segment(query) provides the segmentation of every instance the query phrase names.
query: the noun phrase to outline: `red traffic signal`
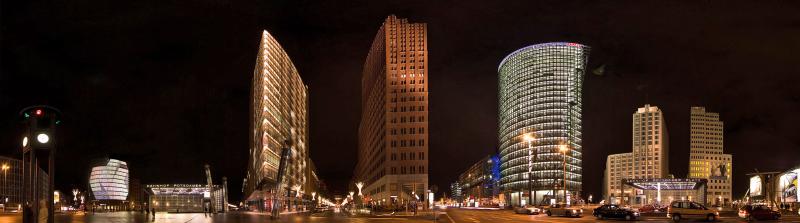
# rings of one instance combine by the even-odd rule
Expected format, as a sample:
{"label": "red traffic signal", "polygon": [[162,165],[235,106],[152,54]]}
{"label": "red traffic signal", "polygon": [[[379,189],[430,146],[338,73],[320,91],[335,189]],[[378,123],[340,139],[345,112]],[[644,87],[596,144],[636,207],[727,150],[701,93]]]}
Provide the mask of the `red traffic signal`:
{"label": "red traffic signal", "polygon": [[35,115],[40,116],[44,113],[43,112],[41,109],[36,109],[35,111]]}

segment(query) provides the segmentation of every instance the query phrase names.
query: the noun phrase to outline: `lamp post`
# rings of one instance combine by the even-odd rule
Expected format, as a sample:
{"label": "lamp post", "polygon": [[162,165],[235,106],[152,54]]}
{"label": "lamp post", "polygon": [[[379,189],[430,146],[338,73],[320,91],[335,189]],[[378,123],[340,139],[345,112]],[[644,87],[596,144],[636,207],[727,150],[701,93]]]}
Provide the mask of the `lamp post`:
{"label": "lamp post", "polygon": [[359,205],[363,205],[363,199],[362,188],[364,185],[364,183],[362,182],[358,182],[355,184],[358,190],[358,194],[359,198],[358,201]]}
{"label": "lamp post", "polygon": [[8,191],[7,186],[7,171],[10,167],[9,168],[8,164],[3,164],[2,167],[3,173],[4,171],[3,189],[2,191],[4,199],[4,204],[7,203],[7,199],[5,198],[7,195],[6,191],[7,192]]}
{"label": "lamp post", "polygon": [[567,198],[566,193],[567,193],[566,176],[567,175],[566,170],[566,154],[569,150],[567,145],[563,145],[563,144],[559,146],[559,151],[562,152],[563,162],[562,164],[563,168],[563,182],[562,180],[564,194],[565,204],[564,202],[565,205],[569,202],[565,199]]}
{"label": "lamp post", "polygon": [[532,168],[533,162],[532,158],[534,157],[532,150],[532,143],[535,138],[532,133],[528,133],[523,136],[524,140],[527,141],[528,145],[528,155],[527,159],[528,163],[528,171],[529,201],[528,203],[535,206],[537,205],[534,202],[536,197],[534,193],[532,183],[531,184],[532,178]]}

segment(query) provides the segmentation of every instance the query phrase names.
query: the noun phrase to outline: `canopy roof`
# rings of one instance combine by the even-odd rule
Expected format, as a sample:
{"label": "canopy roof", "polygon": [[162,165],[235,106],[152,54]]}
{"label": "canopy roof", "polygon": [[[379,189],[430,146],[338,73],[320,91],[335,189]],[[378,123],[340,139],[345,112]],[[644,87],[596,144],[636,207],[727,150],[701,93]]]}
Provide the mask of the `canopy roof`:
{"label": "canopy roof", "polygon": [[663,178],[659,179],[623,179],[622,182],[624,185],[633,187],[638,189],[645,190],[696,190],[707,184],[708,180],[704,179],[692,178],[681,179],[677,178]]}

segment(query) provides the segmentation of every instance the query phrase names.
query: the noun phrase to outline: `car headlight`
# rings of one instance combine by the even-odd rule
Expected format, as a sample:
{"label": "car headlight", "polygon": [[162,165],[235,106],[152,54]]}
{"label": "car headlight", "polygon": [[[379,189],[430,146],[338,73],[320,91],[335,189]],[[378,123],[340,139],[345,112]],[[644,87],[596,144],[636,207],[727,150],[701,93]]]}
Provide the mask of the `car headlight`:
{"label": "car headlight", "polygon": [[577,213],[577,210],[572,210],[573,213]]}
{"label": "car headlight", "polygon": [[719,214],[719,212],[715,212],[714,214],[718,216]]}

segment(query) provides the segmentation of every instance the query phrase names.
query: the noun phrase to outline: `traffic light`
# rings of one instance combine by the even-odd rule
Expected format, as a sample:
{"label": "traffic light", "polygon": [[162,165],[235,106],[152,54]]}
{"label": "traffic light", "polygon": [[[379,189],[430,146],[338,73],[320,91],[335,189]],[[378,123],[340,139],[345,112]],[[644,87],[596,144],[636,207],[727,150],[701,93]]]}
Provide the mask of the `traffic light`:
{"label": "traffic light", "polygon": [[[56,143],[56,126],[59,122],[60,111],[58,109],[44,105],[39,105],[26,108],[19,112],[25,125],[24,134],[21,139],[22,143],[22,148],[23,160],[22,164],[23,174],[22,180],[23,188],[27,188],[22,197],[22,201],[27,207],[23,209],[23,222],[33,222],[42,220],[41,216],[46,216],[46,223],[54,223],[53,218],[54,214],[52,202],[45,202],[46,207],[40,207],[40,200],[53,200],[54,182],[54,170]],[[35,177],[41,172],[45,173],[48,179],[47,184],[39,179],[42,177]],[[41,193],[37,188],[41,188],[46,185],[46,193]],[[40,213],[40,210],[46,210],[48,213]]]}

